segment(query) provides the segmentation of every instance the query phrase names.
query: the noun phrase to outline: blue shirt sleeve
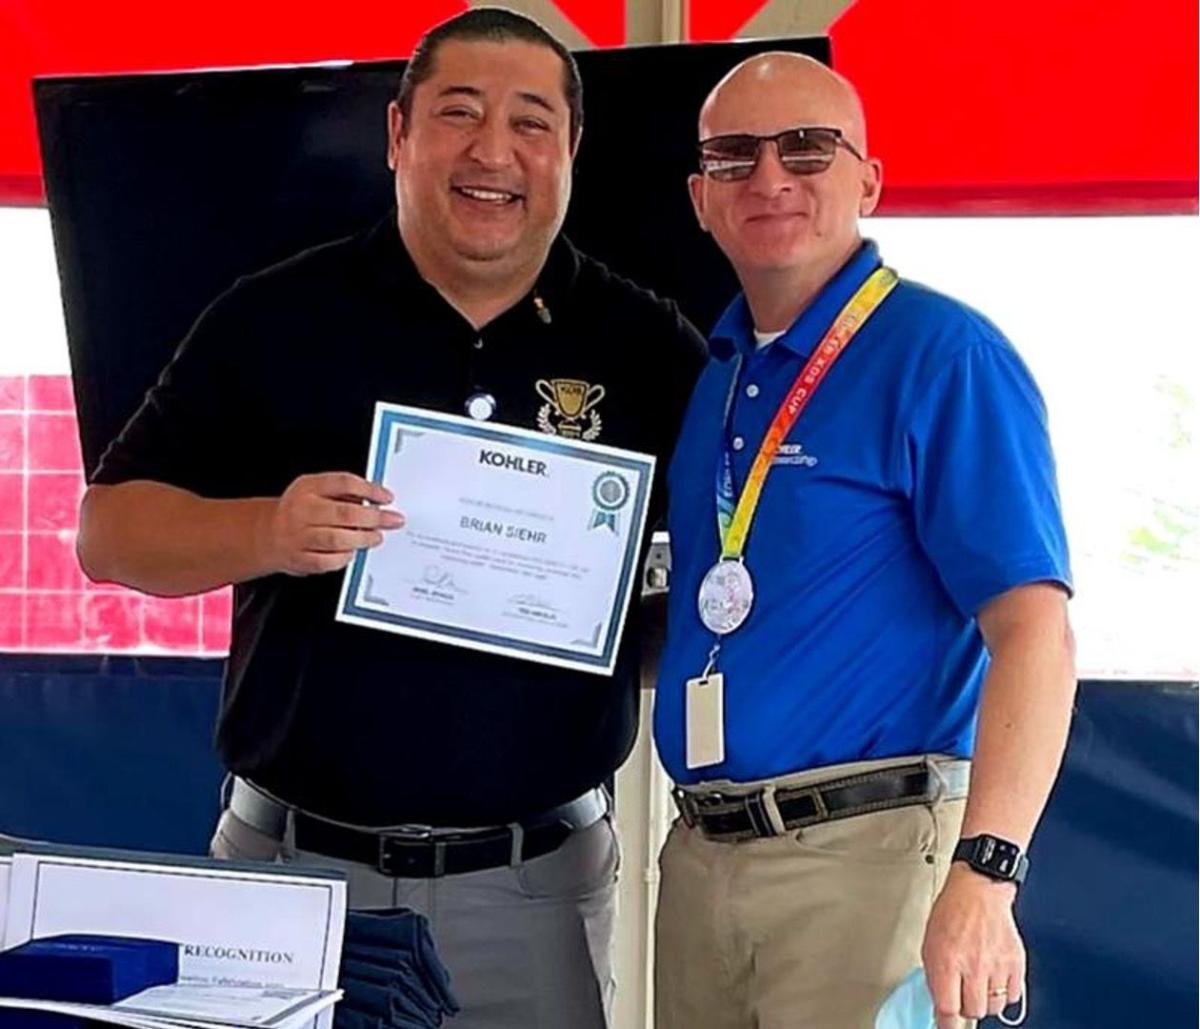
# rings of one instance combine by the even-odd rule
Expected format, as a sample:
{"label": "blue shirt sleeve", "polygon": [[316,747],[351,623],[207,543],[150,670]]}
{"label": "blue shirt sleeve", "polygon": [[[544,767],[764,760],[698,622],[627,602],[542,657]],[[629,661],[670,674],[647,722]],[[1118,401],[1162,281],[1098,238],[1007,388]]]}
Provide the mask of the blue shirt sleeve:
{"label": "blue shirt sleeve", "polygon": [[974,616],[987,601],[1012,588],[1032,582],[1055,581],[1071,591],[1068,551],[1043,400],[1027,368],[1009,343],[997,333],[990,335],[971,325],[975,337],[950,356],[915,402],[905,438],[905,480],[909,488],[917,536],[956,606],[966,617]]}

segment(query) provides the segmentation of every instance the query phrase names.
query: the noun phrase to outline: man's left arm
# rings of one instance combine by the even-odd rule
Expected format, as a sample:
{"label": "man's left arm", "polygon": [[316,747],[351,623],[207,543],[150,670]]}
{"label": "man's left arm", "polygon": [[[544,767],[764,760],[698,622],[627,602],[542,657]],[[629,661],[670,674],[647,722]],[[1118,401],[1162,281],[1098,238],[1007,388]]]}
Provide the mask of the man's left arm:
{"label": "man's left arm", "polygon": [[[1064,753],[1076,685],[1073,636],[1068,622],[1066,590],[1054,583],[1035,583],[1016,587],[987,602],[978,614],[978,624],[992,659],[982,693],[970,790],[962,831],[964,839],[984,832],[1010,841],[1026,850],[1048,797]],[[956,1027],[959,1017],[980,1018],[1017,1001],[1024,989],[1026,954],[1012,912],[1017,886],[992,880],[956,861],[930,915],[923,947],[923,963],[936,1008],[938,1029]]]}

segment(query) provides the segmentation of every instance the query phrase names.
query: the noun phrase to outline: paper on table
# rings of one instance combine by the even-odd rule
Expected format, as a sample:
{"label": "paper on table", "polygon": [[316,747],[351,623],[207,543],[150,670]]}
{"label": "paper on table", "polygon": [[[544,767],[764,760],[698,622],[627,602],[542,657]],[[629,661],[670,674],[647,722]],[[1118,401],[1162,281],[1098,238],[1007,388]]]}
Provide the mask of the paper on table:
{"label": "paper on table", "polygon": [[113,1006],[118,1011],[155,1018],[169,1018],[174,1022],[186,1022],[206,1026],[214,1024],[280,1029],[307,1020],[335,1001],[340,992],[315,992],[297,989],[258,989],[243,987],[218,987],[198,985],[175,985],[150,988]]}
{"label": "paper on table", "polygon": [[22,852],[13,856],[4,926],[5,949],[32,939],[76,931],[169,939],[180,943],[180,982],[189,984],[328,990],[336,989],[346,905],[345,882],[337,873],[268,871],[207,861],[173,864]]}
{"label": "paper on table", "polygon": [[[4,925],[5,917],[8,903],[9,887],[12,860],[11,855],[0,855],[0,928]],[[1,941],[4,933],[0,932]]]}
{"label": "paper on table", "polygon": [[0,1008],[16,1008],[68,1015],[141,1029],[213,1029],[217,1026],[251,1029],[295,1029],[335,1003],[342,995],[341,991],[265,990],[241,987],[176,986],[153,987],[113,1006],[7,998],[0,998]]}

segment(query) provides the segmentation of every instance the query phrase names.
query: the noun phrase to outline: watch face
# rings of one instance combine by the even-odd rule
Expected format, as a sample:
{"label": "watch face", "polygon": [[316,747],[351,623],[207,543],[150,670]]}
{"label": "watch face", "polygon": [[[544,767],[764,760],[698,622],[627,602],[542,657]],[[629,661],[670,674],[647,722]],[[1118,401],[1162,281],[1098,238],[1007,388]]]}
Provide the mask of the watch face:
{"label": "watch face", "polygon": [[976,861],[980,866],[997,875],[1006,878],[1011,878],[1015,873],[1020,851],[1016,845],[989,835],[980,838],[976,854]]}

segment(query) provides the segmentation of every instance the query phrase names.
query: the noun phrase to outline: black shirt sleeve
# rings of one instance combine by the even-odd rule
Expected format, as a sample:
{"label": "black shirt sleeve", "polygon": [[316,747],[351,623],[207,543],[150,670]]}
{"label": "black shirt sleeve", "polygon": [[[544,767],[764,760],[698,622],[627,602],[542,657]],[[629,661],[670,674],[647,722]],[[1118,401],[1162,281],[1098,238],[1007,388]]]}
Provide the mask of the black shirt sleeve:
{"label": "black shirt sleeve", "polygon": [[672,357],[663,382],[666,403],[662,404],[664,444],[662,459],[665,467],[673,454],[682,420],[695,385],[708,357],[707,343],[702,335],[682,313],[674,302],[669,302],[668,306],[671,319]]}
{"label": "black shirt sleeve", "polygon": [[705,339],[683,315],[673,300],[661,303],[663,323],[660,356],[654,367],[647,369],[647,384],[652,392],[647,402],[656,415],[656,461],[654,499],[649,512],[647,531],[658,531],[666,528],[667,472],[676,447],[683,418],[695,384],[707,360],[707,345]]}
{"label": "black shirt sleeve", "polygon": [[256,446],[255,405],[245,384],[254,374],[253,335],[245,310],[244,286],[240,283],[221,295],[203,312],[123,430],[106,448],[91,481],[100,484],[115,484],[142,478],[175,486],[205,497],[227,499],[246,495],[246,472]]}

